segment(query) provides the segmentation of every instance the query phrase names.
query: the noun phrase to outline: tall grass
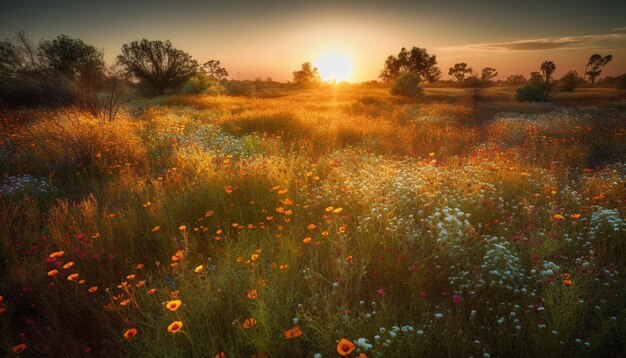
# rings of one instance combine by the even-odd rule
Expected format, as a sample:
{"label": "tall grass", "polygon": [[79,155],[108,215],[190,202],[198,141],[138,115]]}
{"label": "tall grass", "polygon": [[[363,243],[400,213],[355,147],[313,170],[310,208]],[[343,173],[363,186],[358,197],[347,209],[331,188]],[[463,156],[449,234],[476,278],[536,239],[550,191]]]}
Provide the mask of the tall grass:
{"label": "tall grass", "polygon": [[[278,98],[187,96],[165,97],[154,103],[138,103],[113,123],[103,123],[81,113],[48,113],[3,134],[12,140],[0,156],[2,168],[19,162],[19,170],[7,171],[0,187],[0,323],[2,348],[7,355],[19,343],[27,343],[26,356],[214,356],[222,351],[228,356],[336,356],[339,339],[347,338],[357,346],[354,352],[375,356],[623,356],[625,347],[623,259],[624,207],[623,125],[619,113],[598,109],[565,110],[550,106],[496,103],[487,108],[487,121],[469,123],[475,112],[461,103],[420,100],[413,103],[397,102],[382,91],[345,89],[337,91],[309,91]],[[178,333],[168,332],[168,326],[178,320],[184,325]],[[172,312],[166,303],[180,299],[181,305]],[[138,334],[124,338],[124,331],[135,328]]]}

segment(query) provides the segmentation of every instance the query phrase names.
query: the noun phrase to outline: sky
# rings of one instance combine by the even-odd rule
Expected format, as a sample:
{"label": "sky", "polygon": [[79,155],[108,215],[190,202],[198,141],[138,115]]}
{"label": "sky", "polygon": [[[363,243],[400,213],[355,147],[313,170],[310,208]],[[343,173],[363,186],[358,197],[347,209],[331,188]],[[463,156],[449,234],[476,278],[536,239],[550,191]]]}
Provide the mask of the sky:
{"label": "sky", "polygon": [[602,75],[618,75],[626,72],[626,0],[566,1],[525,0],[508,3],[504,1],[468,0],[437,1],[431,0],[344,1],[338,0],[220,1],[194,1],[154,0],[150,1],[26,0],[0,0],[0,39],[13,37],[16,31],[22,29],[34,40],[51,39],[61,34],[80,39],[104,51],[107,64],[113,64],[122,44],[145,38],[152,40],[171,40],[174,46],[189,53],[201,63],[211,59],[218,59],[234,79],[272,78],[281,81],[291,80],[291,73],[307,61],[324,64],[324,59],[340,58],[343,66],[349,61],[350,81],[357,82],[377,79],[387,56],[397,54],[402,47],[421,47],[436,55],[445,80],[449,78],[447,69],[457,62],[464,62],[476,69],[495,67],[501,80],[514,73],[528,76],[531,71],[537,71],[541,62],[552,59],[557,65],[555,76],[559,77],[570,69],[582,73],[590,54],[613,55],[614,59],[604,70]]}

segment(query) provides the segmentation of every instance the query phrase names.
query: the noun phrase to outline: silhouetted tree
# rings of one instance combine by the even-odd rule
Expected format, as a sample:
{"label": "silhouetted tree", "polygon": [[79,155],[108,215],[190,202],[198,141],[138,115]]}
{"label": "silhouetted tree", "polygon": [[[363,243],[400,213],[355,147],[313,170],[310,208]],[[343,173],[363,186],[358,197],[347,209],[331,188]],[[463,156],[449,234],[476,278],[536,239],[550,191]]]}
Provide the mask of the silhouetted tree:
{"label": "silhouetted tree", "polygon": [[78,39],[74,39],[65,35],[61,35],[52,40],[42,40],[36,45],[28,38],[24,32],[20,30],[13,40],[6,40],[0,43],[0,95],[9,105],[70,105],[90,112],[95,115],[101,115],[102,102],[98,95],[99,91],[106,90],[110,82],[106,81],[105,67],[102,52]]}
{"label": "silhouetted tree", "polygon": [[320,76],[317,67],[313,67],[310,62],[306,62],[301,65],[301,70],[295,71],[293,73],[293,82],[299,86],[304,87],[313,85],[321,82]]}
{"label": "silhouetted tree", "polygon": [[585,69],[585,73],[583,79],[588,76],[592,84],[594,84],[596,79],[602,72],[602,68],[608,64],[613,59],[613,55],[608,55],[603,57],[599,54],[593,54],[590,58],[587,64]]}
{"label": "silhouetted tree", "polygon": [[476,102],[482,99],[483,96],[482,93],[484,89],[492,85],[492,81],[498,74],[495,68],[485,67],[481,72],[480,77],[476,72],[475,74],[470,67],[469,72],[470,76],[463,81],[463,86],[467,94],[470,99]]}
{"label": "silhouetted tree", "polygon": [[580,84],[582,80],[576,71],[568,71],[560,80],[560,87],[565,91],[571,91]]}
{"label": "silhouetted tree", "polygon": [[425,49],[416,47],[413,47],[409,53],[403,46],[397,57],[392,55],[389,56],[386,61],[384,67],[379,76],[385,83],[396,78],[403,73],[413,73],[431,82],[438,80],[441,74],[441,70],[436,66],[437,62],[435,55],[429,55]]}
{"label": "silhouetted tree", "polygon": [[118,63],[124,67],[127,73],[133,75],[142,82],[148,89],[157,94],[163,94],[166,89],[180,86],[185,83],[188,79],[197,73],[198,69],[198,63],[187,53],[174,47],[169,40],[165,41],[158,40],[154,41],[144,39],[140,41],[134,41],[129,44],[122,45],[122,54],[117,57]]}
{"label": "silhouetted tree", "polygon": [[552,73],[556,67],[552,61],[545,61],[539,66],[543,73],[543,75],[538,72],[531,72],[531,76],[526,85],[516,90],[516,96],[518,101],[537,102],[546,101],[550,99],[554,92],[555,84],[548,82]]}
{"label": "silhouetted tree", "polygon": [[525,77],[522,75],[517,74],[517,75],[509,75],[505,81],[506,83],[517,84],[523,84],[527,81]]}
{"label": "silhouetted tree", "polygon": [[226,80],[228,76],[227,70],[223,67],[221,67],[221,62],[218,60],[209,60],[202,65],[202,69],[208,76],[216,81],[220,82]]}
{"label": "silhouetted tree", "polygon": [[464,79],[467,74],[471,73],[472,69],[467,67],[467,63],[456,63],[453,68],[452,66],[449,70],[448,74],[454,78],[459,83],[463,82]]}
{"label": "silhouetted tree", "polygon": [[544,61],[540,66],[541,71],[543,75],[545,78],[546,83],[549,84],[552,73],[555,71],[556,67],[555,63],[552,61]]}

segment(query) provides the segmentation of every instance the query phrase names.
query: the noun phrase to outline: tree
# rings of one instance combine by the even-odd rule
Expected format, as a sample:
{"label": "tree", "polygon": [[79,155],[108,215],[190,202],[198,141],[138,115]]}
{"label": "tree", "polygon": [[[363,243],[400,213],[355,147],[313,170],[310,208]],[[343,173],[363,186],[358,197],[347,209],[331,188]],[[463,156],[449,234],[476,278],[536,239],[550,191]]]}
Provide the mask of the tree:
{"label": "tree", "polygon": [[117,57],[118,63],[124,67],[127,73],[134,76],[146,85],[148,89],[157,94],[163,94],[166,89],[177,87],[185,83],[188,79],[196,74],[198,70],[198,63],[187,53],[174,47],[169,40],[165,41],[151,41],[144,39],[140,41],[134,41],[129,44],[122,45],[122,54]]}
{"label": "tree", "polygon": [[560,80],[561,88],[565,91],[571,91],[576,87],[579,85],[582,80],[576,71],[568,71]]}
{"label": "tree", "polygon": [[540,66],[543,75],[538,72],[531,72],[531,76],[526,85],[516,90],[516,96],[518,101],[537,102],[548,101],[554,92],[555,84],[549,82],[550,76],[556,67],[552,61],[544,61]]}
{"label": "tree", "polygon": [[612,55],[608,55],[603,57],[599,54],[593,54],[590,58],[587,64],[585,69],[585,73],[583,79],[584,81],[585,76],[588,76],[592,84],[594,84],[596,79],[602,72],[602,68],[612,61],[613,57]]}
{"label": "tree", "polygon": [[313,66],[310,62],[306,62],[301,65],[301,70],[295,71],[293,73],[293,82],[299,86],[305,87],[320,83],[321,79],[317,67],[313,67]]}
{"label": "tree", "polygon": [[390,90],[391,94],[394,95],[405,96],[403,97],[414,98],[423,95],[423,89],[419,85],[422,80],[420,76],[411,72],[407,72],[403,73],[395,79],[393,85]]}
{"label": "tree", "polygon": [[527,81],[525,77],[522,75],[517,74],[517,75],[509,75],[505,81],[506,83],[515,84],[523,84]]}
{"label": "tree", "polygon": [[487,67],[482,69],[480,76],[476,73],[474,73],[470,67],[469,72],[470,76],[463,81],[463,86],[469,98],[476,102],[482,99],[482,93],[484,89],[492,85],[492,81],[498,74],[495,68]]}
{"label": "tree", "polygon": [[543,75],[545,78],[546,83],[549,84],[552,73],[555,71],[556,67],[555,63],[552,61],[544,61],[540,66],[541,71]]}
{"label": "tree", "polygon": [[85,44],[81,39],[74,39],[65,35],[61,35],[50,41],[43,41],[38,45],[39,54],[45,67],[49,69],[57,72],[65,76],[92,81],[103,78],[105,65],[104,66],[103,53],[92,46]]}
{"label": "tree", "polygon": [[202,65],[202,70],[211,78],[218,82],[221,82],[227,79],[228,73],[226,69],[221,66],[221,62],[218,60],[209,60]]}
{"label": "tree", "polygon": [[397,57],[390,55],[386,61],[384,67],[379,76],[384,82],[388,82],[398,77],[400,74],[409,72],[417,75],[431,82],[438,80],[441,74],[440,69],[436,66],[437,62],[435,55],[429,55],[425,49],[416,47],[413,47],[409,53],[403,46]]}
{"label": "tree", "polygon": [[448,74],[454,78],[459,83],[463,82],[465,78],[466,74],[471,73],[472,69],[473,68],[468,68],[466,63],[456,63],[453,68],[452,66],[449,70]]}

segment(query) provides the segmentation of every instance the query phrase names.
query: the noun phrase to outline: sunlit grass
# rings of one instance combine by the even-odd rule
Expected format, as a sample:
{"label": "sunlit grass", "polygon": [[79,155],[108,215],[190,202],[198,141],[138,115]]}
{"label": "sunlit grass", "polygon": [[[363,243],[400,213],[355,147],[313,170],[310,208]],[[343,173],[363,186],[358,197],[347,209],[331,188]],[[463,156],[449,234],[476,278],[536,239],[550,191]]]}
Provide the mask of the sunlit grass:
{"label": "sunlit grass", "polygon": [[4,175],[0,192],[0,297],[0,342],[6,354],[23,342],[31,354],[42,356],[214,356],[222,351],[227,356],[336,356],[342,347],[372,356],[608,356],[624,352],[624,242],[624,124],[619,112],[605,108],[572,108],[502,101],[471,108],[442,89],[425,89],[438,100],[403,101],[388,96],[384,90],[343,89],[302,91],[279,98],[173,96],[132,104],[115,123],[102,123],[82,113],[45,113],[4,133],[0,162]]}

